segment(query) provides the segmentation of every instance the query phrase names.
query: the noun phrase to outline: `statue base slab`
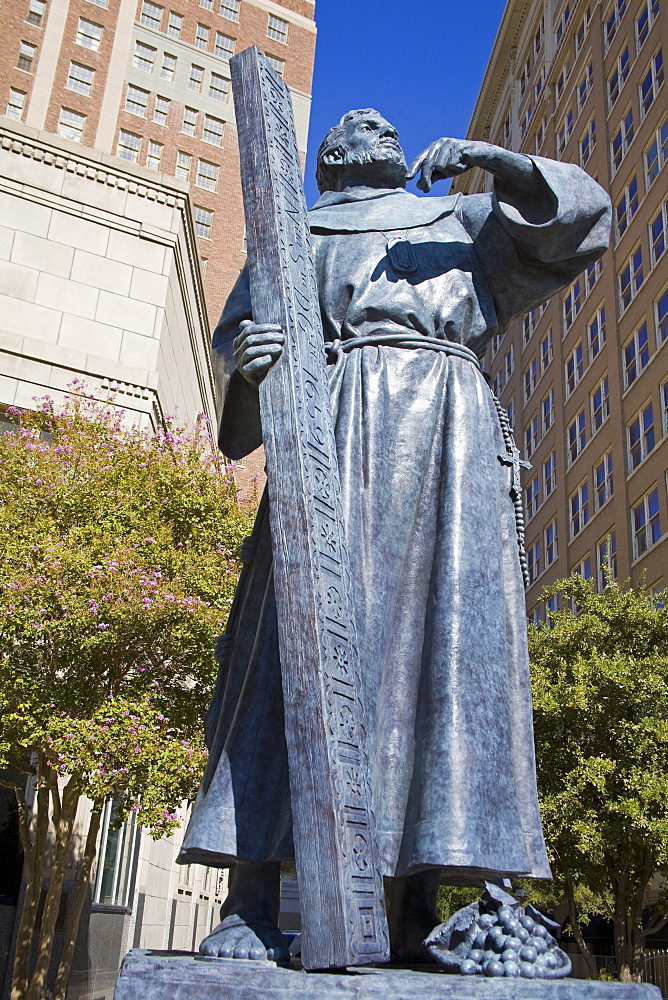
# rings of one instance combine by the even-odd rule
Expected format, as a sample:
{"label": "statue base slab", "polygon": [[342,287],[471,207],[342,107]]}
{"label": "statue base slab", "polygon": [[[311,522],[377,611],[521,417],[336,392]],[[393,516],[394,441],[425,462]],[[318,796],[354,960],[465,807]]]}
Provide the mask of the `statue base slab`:
{"label": "statue base slab", "polygon": [[114,1000],[208,1000],[413,1000],[417,997],[421,1000],[661,1000],[660,989],[648,984],[606,982],[575,979],[545,980],[469,977],[444,973],[435,965],[433,971],[417,971],[386,967],[357,968],[338,973],[310,973],[277,966],[273,963],[230,959],[212,959],[189,953],[151,951],[134,949],[125,957],[116,986]]}

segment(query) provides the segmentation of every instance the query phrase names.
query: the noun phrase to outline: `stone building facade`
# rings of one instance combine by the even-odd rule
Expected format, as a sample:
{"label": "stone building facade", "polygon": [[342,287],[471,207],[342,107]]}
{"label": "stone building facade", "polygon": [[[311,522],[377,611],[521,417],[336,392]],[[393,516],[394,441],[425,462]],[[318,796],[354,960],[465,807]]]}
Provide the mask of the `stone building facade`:
{"label": "stone building facade", "polygon": [[[539,598],[543,586],[576,570],[603,589],[608,572],[618,581],[642,579],[657,593],[668,586],[668,217],[667,181],[668,127],[663,48],[668,46],[668,15],[661,0],[511,0],[506,8],[468,133],[517,151],[577,162],[610,192],[614,208],[611,247],[602,260],[564,292],[517,322],[489,347],[485,361],[495,391],[510,413],[518,445],[533,469],[523,472],[527,551],[531,581],[526,600],[530,618],[543,621],[550,610]],[[457,179],[452,190],[476,192],[489,182],[477,171]]]}

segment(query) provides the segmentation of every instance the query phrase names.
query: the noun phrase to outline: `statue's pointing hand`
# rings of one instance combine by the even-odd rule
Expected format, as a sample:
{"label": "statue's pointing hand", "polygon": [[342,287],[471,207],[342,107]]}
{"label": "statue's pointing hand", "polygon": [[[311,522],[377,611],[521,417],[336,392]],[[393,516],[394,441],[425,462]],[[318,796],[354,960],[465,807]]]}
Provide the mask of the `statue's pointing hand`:
{"label": "statue's pointing hand", "polygon": [[235,364],[238,370],[249,383],[257,386],[282,354],[285,337],[281,327],[275,324],[257,324],[250,320],[245,320],[240,323],[240,332],[233,345],[233,355]]}
{"label": "statue's pointing hand", "polygon": [[407,174],[407,180],[413,179],[420,170],[421,173],[416,185],[425,193],[429,192],[434,181],[458,175],[468,170],[473,164],[469,159],[469,155],[473,153],[477,143],[470,141],[448,138],[440,138],[429,145],[412,163]]}

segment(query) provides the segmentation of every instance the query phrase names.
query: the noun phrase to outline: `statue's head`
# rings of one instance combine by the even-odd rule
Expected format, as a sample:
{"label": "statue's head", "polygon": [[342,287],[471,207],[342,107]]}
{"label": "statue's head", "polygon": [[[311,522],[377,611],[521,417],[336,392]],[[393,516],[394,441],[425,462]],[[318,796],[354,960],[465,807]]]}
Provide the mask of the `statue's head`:
{"label": "statue's head", "polygon": [[406,182],[406,163],[403,151],[399,143],[397,130],[373,109],[350,110],[327,134],[318,151],[316,177],[320,192],[341,190],[346,183],[364,184],[367,180],[375,186],[404,187]]}

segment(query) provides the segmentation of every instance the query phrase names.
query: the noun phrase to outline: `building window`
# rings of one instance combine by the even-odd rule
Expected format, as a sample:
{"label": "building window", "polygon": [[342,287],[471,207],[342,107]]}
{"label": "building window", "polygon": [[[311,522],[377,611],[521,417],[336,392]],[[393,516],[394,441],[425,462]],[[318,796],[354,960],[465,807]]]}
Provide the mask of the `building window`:
{"label": "building window", "polygon": [[14,88],[10,88],[9,100],[5,112],[6,116],[20,121],[21,120],[26,98],[26,94]]}
{"label": "building window", "polygon": [[609,389],[609,380],[607,374],[603,376],[598,385],[590,397],[591,403],[592,436],[598,431],[610,414]]}
{"label": "building window", "polygon": [[659,13],[659,0],[647,0],[643,4],[636,19],[635,24],[636,47],[639,52],[647,37],[651,28]]}
{"label": "building window", "polygon": [[571,107],[566,113],[563,119],[557,134],[557,154],[559,159],[563,158],[566,146],[572,134],[574,125],[574,115]]}
{"label": "building window", "polygon": [[226,102],[229,94],[229,81],[218,74],[212,72],[211,75],[208,96],[213,99],[222,102]]}
{"label": "building window", "polygon": [[610,111],[619,97],[624,84],[629,75],[630,67],[630,61],[628,44],[617,59],[615,68],[608,80],[607,90],[608,92],[608,104]]}
{"label": "building window", "polygon": [[589,355],[591,362],[598,355],[606,341],[605,306],[601,305],[597,310],[592,319],[588,325],[588,333]]}
{"label": "building window", "polygon": [[629,148],[634,136],[633,109],[629,108],[619,125],[613,136],[611,144],[612,164],[612,169],[613,175],[618,170]]}
{"label": "building window", "polygon": [[585,580],[591,579],[593,575],[592,570],[591,557],[588,555],[583,558],[579,564],[573,568],[572,572],[580,576]]}
{"label": "building window", "polygon": [[192,64],[190,74],[188,85],[189,89],[199,93],[201,92],[202,84],[204,76],[204,68]]}
{"label": "building window", "polygon": [[541,16],[534,38],[533,47],[534,45],[534,55],[537,57],[543,44],[544,38],[544,17]]}
{"label": "building window", "polygon": [[160,74],[160,77],[171,82],[174,80],[175,71],[177,64],[177,57],[164,52]]}
{"label": "building window", "polygon": [[506,147],[510,146],[511,139],[512,127],[511,112],[509,111],[504,121],[502,131],[502,144]]}
{"label": "building window", "polygon": [[591,11],[590,6],[588,6],[577,30],[575,38],[575,50],[577,55],[579,53],[583,45],[590,27],[591,17]]}
{"label": "building window", "polygon": [[540,350],[541,348],[541,373],[544,373],[551,362],[553,357],[553,333],[551,327],[547,332],[545,336],[541,341]]}
{"label": "building window", "polygon": [[523,96],[528,86],[531,75],[531,55],[529,55],[519,77],[520,91],[520,97]]}
{"label": "building window", "polygon": [[552,620],[553,616],[559,608],[560,604],[560,597],[558,593],[550,595],[545,601],[546,619],[552,628]]}
{"label": "building window", "polygon": [[528,568],[529,582],[532,583],[541,575],[541,548],[540,539],[536,539],[527,549],[527,564]]}
{"label": "building window", "polygon": [[163,8],[147,0],[143,0],[139,21],[141,25],[160,31],[163,11]]}
{"label": "building window", "polygon": [[619,276],[620,311],[624,311],[628,307],[642,285],[644,280],[643,262],[642,255],[642,247],[638,246],[629,257]]}
{"label": "building window", "polygon": [[28,22],[38,27],[41,27],[46,9],[46,0],[30,0],[28,12],[26,18]]}
{"label": "building window", "polygon": [[536,412],[525,427],[525,455],[528,460],[535,450],[538,444],[540,439],[538,414]]}
{"label": "building window", "polygon": [[103,28],[99,25],[92,22],[84,18],[79,18],[78,28],[76,38],[76,43],[93,51],[98,51],[100,47]]}
{"label": "building window", "polygon": [[663,430],[664,434],[668,434],[668,380],[660,386],[660,394],[663,419]]}
{"label": "building window", "polygon": [[20,44],[19,54],[17,64],[18,69],[28,73],[32,73],[32,67],[36,52],[36,46],[22,41]]}
{"label": "building window", "polygon": [[554,421],[555,403],[555,399],[554,388],[552,387],[543,399],[541,405],[543,434],[546,434],[551,427]]}
{"label": "building window", "polygon": [[235,40],[220,32],[216,33],[215,47],[214,51],[215,55],[229,60],[234,53],[235,44]]}
{"label": "building window", "polygon": [[137,40],[135,43],[135,49],[133,59],[133,63],[134,67],[149,73],[153,71],[154,62],[157,50],[153,47],[149,46],[142,42]]}
{"label": "building window", "polygon": [[213,10],[213,0],[200,0],[199,5],[203,8],[207,10]]}
{"label": "building window", "polygon": [[636,176],[634,175],[626,186],[620,198],[615,207],[615,215],[617,235],[618,240],[626,230],[638,208],[639,202],[638,185]]}
{"label": "building window", "polygon": [[163,126],[167,125],[170,101],[170,100],[161,96],[157,96],[154,110],[153,121]]}
{"label": "building window", "polygon": [[169,17],[167,31],[167,35],[179,39],[181,36],[183,17],[181,14],[171,11]]}
{"label": "building window", "polygon": [[211,239],[211,232],[213,220],[213,212],[205,208],[194,206],[194,212],[195,226],[197,235],[202,238]]}
{"label": "building window", "polygon": [[602,262],[600,259],[588,265],[585,274],[585,291],[587,297],[589,295],[598,281],[602,273]]}
{"label": "building window", "polygon": [[595,147],[596,141],[596,131],[595,120],[593,117],[588,124],[586,129],[580,140],[580,165],[584,168],[588,161]]}
{"label": "building window", "polygon": [[616,538],[616,532],[613,528],[602,540],[597,543],[597,555],[598,587],[599,591],[605,590],[609,583],[617,579],[617,561]]}
{"label": "building window", "polygon": [[520,128],[521,138],[524,139],[526,135],[530,125],[534,109],[532,104],[529,104],[525,111],[520,123]]}
{"label": "building window", "polygon": [[184,108],[184,117],[181,132],[194,137],[198,116],[198,110],[186,107]]}
{"label": "building window", "polygon": [[238,22],[239,18],[240,0],[221,0],[220,9],[219,11],[220,15],[232,21]]}
{"label": "building window", "polygon": [[538,626],[543,622],[543,611],[541,602],[538,602],[527,615],[528,623]]}
{"label": "building window", "polygon": [[190,171],[192,160],[192,155],[186,152],[178,151],[175,173],[176,177],[185,181],[189,180]]}
{"label": "building window", "polygon": [[218,146],[222,145],[224,123],[221,121],[209,115],[205,115],[204,127],[202,137],[204,141],[213,145]]}
{"label": "building window", "polygon": [[543,464],[543,489],[544,497],[547,498],[556,487],[556,450],[552,451]]}
{"label": "building window", "polygon": [[545,568],[551,565],[557,558],[557,521],[555,517],[545,528],[544,533],[544,546]]}
{"label": "building window", "polygon": [[506,382],[512,374],[514,369],[514,351],[512,343],[504,357],[504,369]]}
{"label": "building window", "polygon": [[125,106],[125,111],[140,117],[146,117],[147,105],[148,104],[149,92],[129,84],[128,87]]}
{"label": "building window", "polygon": [[281,77],[283,77],[285,66],[284,60],[278,58],[265,53],[265,58],[268,65]]}
{"label": "building window", "polygon": [[614,489],[613,476],[613,467],[612,452],[608,451],[594,467],[593,471],[594,479],[596,509],[599,510],[612,497]]}
{"label": "building window", "polygon": [[524,372],[524,395],[525,403],[529,400],[535,390],[538,379],[538,366],[536,357],[534,354]]}
{"label": "building window", "polygon": [[498,352],[500,348],[501,343],[503,339],[503,335],[498,334],[494,334],[491,341],[492,349],[492,358],[494,358]]}
{"label": "building window", "polygon": [[579,341],[567,359],[565,366],[566,390],[566,399],[570,396],[580,381],[584,373],[584,361],[583,346],[581,341]]}
{"label": "building window", "polygon": [[503,376],[501,371],[498,371],[494,377],[492,385],[493,394],[498,398],[499,398],[503,390],[504,385],[503,380]]}
{"label": "building window", "polygon": [[652,58],[648,69],[640,84],[640,97],[641,119],[646,115],[664,81],[664,73],[662,53],[662,49],[659,49]]}
{"label": "building window", "polygon": [[274,15],[270,14],[268,18],[267,32],[267,36],[273,40],[286,44],[288,40],[288,22]]}
{"label": "building window", "polygon": [[658,129],[652,142],[644,154],[646,181],[647,187],[649,188],[658,175],[666,160],[668,151],[668,119],[667,118]]}
{"label": "building window", "polygon": [[632,522],[634,558],[638,558],[659,541],[661,534],[659,512],[659,504],[658,487],[654,488],[644,495],[638,503],[632,507]]}
{"label": "building window", "polygon": [[514,431],[515,423],[515,406],[514,397],[512,397],[507,406],[506,411],[510,428]]}
{"label": "building window", "polygon": [[582,279],[578,278],[570,287],[563,303],[564,324],[566,332],[569,330],[580,311],[583,299],[582,290]]}
{"label": "building window", "polygon": [[538,102],[545,86],[546,78],[546,68],[543,64],[540,69],[534,85],[534,93],[536,102]]}
{"label": "building window", "polygon": [[195,42],[195,46],[200,49],[205,50],[208,48],[210,29],[205,25],[198,23],[196,27]]}
{"label": "building window", "polygon": [[573,494],[569,497],[570,521],[570,539],[575,538],[588,522],[590,518],[589,499],[589,491],[586,479],[577,488]]}
{"label": "building window", "polygon": [[545,138],[547,126],[547,117],[544,115],[537,129],[535,140],[535,146],[536,154],[540,154],[541,149]]}
{"label": "building window", "polygon": [[657,345],[660,347],[668,338],[668,289],[666,289],[655,303],[656,324],[657,338]]}
{"label": "building window", "polygon": [[537,308],[534,308],[525,315],[523,321],[523,346],[527,345],[536,327],[539,317],[539,313]]}
{"label": "building window", "polygon": [[564,92],[569,79],[572,68],[572,62],[569,55],[555,82],[555,93],[556,103],[558,104]]}
{"label": "building window", "polygon": [[587,443],[585,410],[584,406],[569,425],[567,429],[567,436],[569,464],[573,464]]}
{"label": "building window", "polygon": [[627,0],[615,0],[608,14],[604,19],[604,29],[605,47],[606,53],[610,46],[620,25],[627,6]]}
{"label": "building window", "polygon": [[107,9],[108,7],[108,0],[87,0],[100,8]]}
{"label": "building window", "polygon": [[216,191],[219,173],[219,166],[204,160],[199,159],[196,177],[196,186],[212,191]]}
{"label": "building window", "polygon": [[589,63],[584,75],[579,84],[577,90],[578,113],[581,113],[591,91],[593,83],[593,64]]}
{"label": "building window", "polygon": [[116,804],[108,800],[105,804],[102,817],[98,863],[93,899],[96,904],[124,907],[129,906],[136,852],[137,832],[134,813],[116,829],[111,829],[117,810]]}
{"label": "building window", "polygon": [[655,266],[664,253],[666,248],[666,244],[668,227],[668,201],[666,201],[650,224],[650,254],[652,266]]}
{"label": "building window", "polygon": [[650,358],[647,323],[642,323],[623,347],[624,368],[625,376],[624,381],[625,389],[629,387],[635,380],[648,363]]}
{"label": "building window", "polygon": [[120,129],[119,140],[117,150],[117,155],[132,162],[138,162],[139,154],[141,146],[141,136]]}
{"label": "building window", "polygon": [[526,504],[526,515],[527,521],[531,520],[538,510],[540,505],[540,489],[538,477],[536,475],[530,482],[525,490]]}
{"label": "building window", "polygon": [[159,170],[161,165],[161,160],[164,147],[163,145],[153,140],[149,140],[148,153],[147,152],[146,166],[150,169]]}
{"label": "building window", "polygon": [[571,14],[571,9],[570,4],[566,4],[561,14],[555,29],[556,45],[558,47],[565,35],[566,30]]}
{"label": "building window", "polygon": [[61,108],[57,129],[57,134],[60,136],[75,142],[81,142],[86,120],[86,116],[65,108]]}
{"label": "building window", "polygon": [[655,434],[652,402],[650,401],[639,411],[627,426],[627,433],[629,464],[629,472],[634,471],[655,447]]}

